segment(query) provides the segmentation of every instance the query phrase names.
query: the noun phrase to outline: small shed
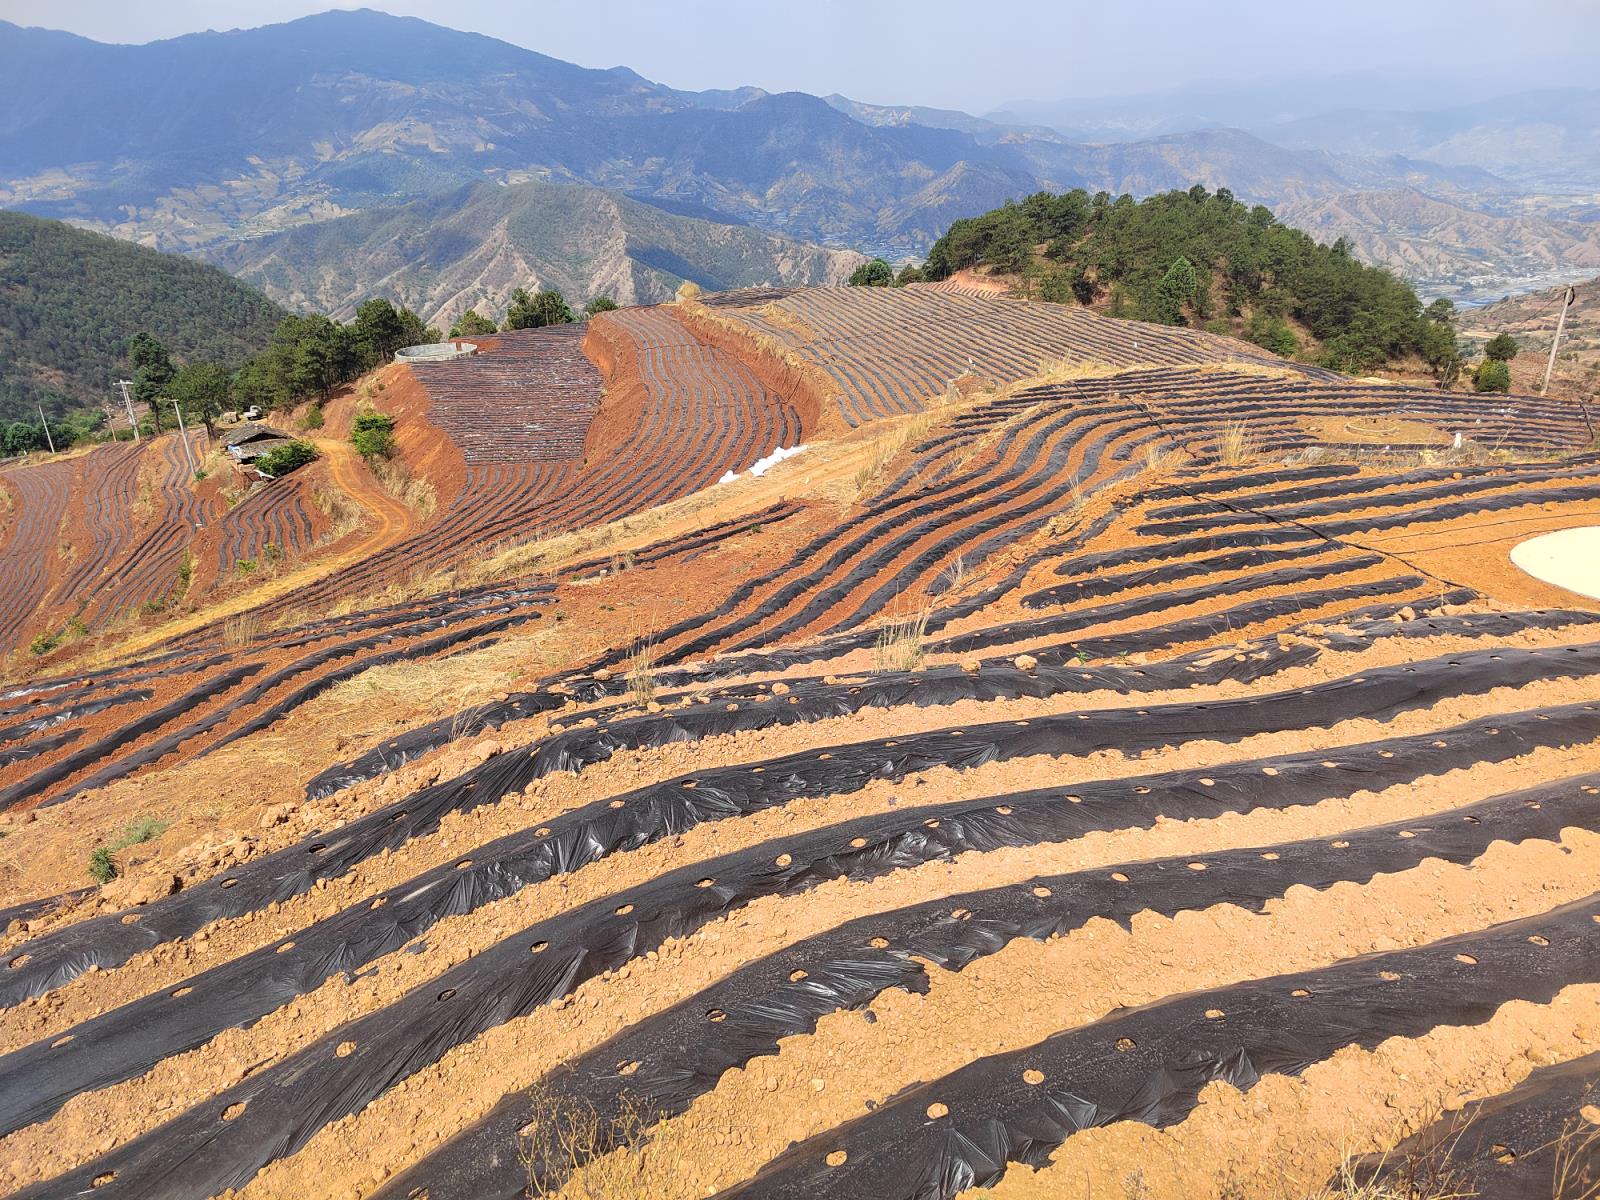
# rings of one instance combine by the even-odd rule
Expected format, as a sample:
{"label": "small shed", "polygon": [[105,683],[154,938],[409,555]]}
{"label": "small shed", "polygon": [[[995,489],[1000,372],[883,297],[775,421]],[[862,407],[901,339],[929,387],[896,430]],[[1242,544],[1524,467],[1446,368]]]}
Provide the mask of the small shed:
{"label": "small shed", "polygon": [[259,423],[251,422],[228,432],[223,439],[226,450],[237,463],[246,464],[253,462],[272,450],[293,440],[290,434]]}

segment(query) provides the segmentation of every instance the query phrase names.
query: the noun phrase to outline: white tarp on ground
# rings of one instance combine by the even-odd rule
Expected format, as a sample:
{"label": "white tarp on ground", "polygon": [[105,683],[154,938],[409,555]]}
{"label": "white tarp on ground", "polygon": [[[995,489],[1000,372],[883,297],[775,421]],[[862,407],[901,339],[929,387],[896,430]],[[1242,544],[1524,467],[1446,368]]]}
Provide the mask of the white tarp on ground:
{"label": "white tarp on ground", "polygon": [[[770,468],[780,462],[799,454],[806,449],[806,445],[802,444],[791,448],[778,447],[770,454],[757,460],[748,470],[748,474],[752,477],[758,478],[765,474]],[[739,473],[729,470],[718,481],[719,485],[734,482],[740,477]]]}
{"label": "white tarp on ground", "polygon": [[1532,538],[1514,547],[1509,555],[1513,564],[1537,579],[1593,599],[1600,599],[1600,527],[1590,526],[1562,530]]}

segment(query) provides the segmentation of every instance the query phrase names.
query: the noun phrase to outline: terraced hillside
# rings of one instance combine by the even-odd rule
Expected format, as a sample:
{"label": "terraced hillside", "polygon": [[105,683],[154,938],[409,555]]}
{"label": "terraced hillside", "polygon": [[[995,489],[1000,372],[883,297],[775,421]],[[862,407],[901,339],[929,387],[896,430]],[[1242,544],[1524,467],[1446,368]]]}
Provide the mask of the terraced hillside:
{"label": "terraced hillside", "polygon": [[[805,293],[621,312],[593,321],[582,344],[599,397],[523,363],[577,362],[571,333],[521,335],[416,383],[461,448],[466,482],[412,542],[417,557],[474,554],[485,578],[385,604],[346,601],[395,569],[389,548],[297,589],[308,619],[200,627],[106,666],[0,686],[0,963],[0,1191],[26,1197],[842,1197],[1349,1197],[1371,1177],[1402,1195],[1591,1196],[1600,1180],[1600,603],[1519,573],[1508,549],[1546,530],[1600,524],[1600,455],[1567,402],[1406,388],[1313,373],[1224,342],[1093,319],[1062,342],[1023,332],[1044,306],[939,310],[900,344],[793,330],[845,329],[879,300]],[[519,413],[516,463],[469,439],[475,364]],[[952,390],[940,375],[1003,332],[1016,344]],[[807,452],[759,477],[715,482],[801,440]],[[905,413],[878,417],[864,398],[893,375]],[[120,875],[90,887],[84,859],[98,845]],[[973,298],[945,288],[886,302],[913,307]],[[495,546],[573,529],[528,558]]]}

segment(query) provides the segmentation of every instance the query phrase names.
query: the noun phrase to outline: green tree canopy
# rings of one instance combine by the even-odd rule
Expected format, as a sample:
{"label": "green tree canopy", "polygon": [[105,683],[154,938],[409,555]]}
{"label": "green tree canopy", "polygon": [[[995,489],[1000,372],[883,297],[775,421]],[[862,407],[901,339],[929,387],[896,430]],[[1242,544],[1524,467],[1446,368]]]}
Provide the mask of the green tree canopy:
{"label": "green tree canopy", "polygon": [[1511,382],[1509,367],[1505,360],[1496,358],[1486,358],[1473,372],[1473,389],[1479,393],[1493,392],[1504,393],[1509,391]]}
{"label": "green tree canopy", "polygon": [[1198,282],[1194,267],[1186,257],[1179,256],[1171,265],[1158,284],[1150,314],[1152,318],[1162,324],[1180,325],[1185,323],[1185,309],[1195,298]]}
{"label": "green tree canopy", "polygon": [[134,368],[133,394],[136,400],[149,406],[155,430],[159,433],[162,428],[160,406],[164,391],[177,372],[165,346],[148,332],[139,332],[129,338],[127,346],[128,357]]}
{"label": "green tree canopy", "polygon": [[881,258],[874,258],[853,271],[848,281],[850,286],[863,287],[888,287],[894,284],[894,272],[889,263]]}
{"label": "green tree canopy", "polygon": [[619,306],[609,295],[600,295],[589,300],[584,307],[587,314],[593,316],[603,312],[616,311]]}
{"label": "green tree canopy", "polygon": [[[979,216],[956,221],[929,251],[923,274],[934,281],[975,266],[1023,274],[1039,296],[1059,302],[1106,303],[1112,314],[1170,321],[1188,306],[1198,321],[1206,321],[1218,304],[1227,318],[1245,324],[1259,311],[1286,323],[1299,340],[1320,343],[1319,362],[1339,369],[1364,371],[1402,356],[1422,353],[1429,327],[1448,320],[1453,310],[1438,304],[1425,313],[1416,292],[1396,277],[1355,260],[1347,243],[1322,246],[1304,233],[1280,224],[1264,206],[1245,206],[1224,189],[1212,195],[1199,187],[1145,197],[1090,195],[1081,189],[1058,195],[1039,193]],[[1195,288],[1185,296],[1188,272],[1174,269],[1181,257],[1193,268]]]}
{"label": "green tree canopy", "polygon": [[402,345],[407,344],[407,328],[395,306],[387,299],[373,298],[358,306],[352,329],[353,339],[368,367],[388,362]]}
{"label": "green tree canopy", "polygon": [[907,263],[901,270],[895,278],[895,286],[902,287],[909,284],[923,282],[924,276],[921,268],[917,265]]}
{"label": "green tree canopy", "polygon": [[531,295],[523,288],[516,288],[513,293],[503,326],[503,330],[517,330],[543,327],[574,322],[575,317],[560,291],[545,289]]}
{"label": "green tree canopy", "polygon": [[215,363],[194,363],[181,368],[173,378],[167,389],[167,395],[177,402],[186,419],[202,422],[209,433],[215,435],[215,422],[228,406],[232,387],[232,378],[225,368]]}
{"label": "green tree canopy", "polygon": [[318,456],[316,448],[309,442],[302,440],[293,440],[270,450],[255,462],[256,470],[264,475],[278,478],[315,460]]}
{"label": "green tree canopy", "polygon": [[450,328],[448,336],[452,338],[480,336],[496,333],[498,327],[494,321],[479,314],[473,309],[467,309]]}
{"label": "green tree canopy", "polygon": [[1485,358],[1509,362],[1517,356],[1520,348],[1515,338],[1507,332],[1501,332],[1489,341],[1484,348]]}

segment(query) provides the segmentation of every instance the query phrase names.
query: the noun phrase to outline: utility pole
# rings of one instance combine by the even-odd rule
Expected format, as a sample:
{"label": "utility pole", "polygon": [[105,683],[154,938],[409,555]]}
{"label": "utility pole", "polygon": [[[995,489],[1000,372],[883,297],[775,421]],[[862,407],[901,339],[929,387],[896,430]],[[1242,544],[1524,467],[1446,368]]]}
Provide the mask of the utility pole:
{"label": "utility pole", "polygon": [[1541,396],[1545,395],[1553,370],[1568,310],[1575,302],[1576,297],[1575,288],[1568,286],[1565,295],[1546,368],[1539,392]]}
{"label": "utility pole", "polygon": [[198,470],[195,463],[192,450],[187,435],[179,402],[173,398],[168,401],[173,404],[180,429],[180,436],[192,476],[196,475]]}
{"label": "utility pole", "polygon": [[128,390],[134,381],[126,380],[118,380],[117,383],[122,395],[135,442],[140,440],[137,421],[135,417],[131,396]]}
{"label": "utility pole", "polygon": [[51,453],[55,453],[56,449],[53,442],[53,438],[49,430],[47,421],[42,409],[42,405],[36,405],[39,413],[42,428],[46,436],[48,445]]}

